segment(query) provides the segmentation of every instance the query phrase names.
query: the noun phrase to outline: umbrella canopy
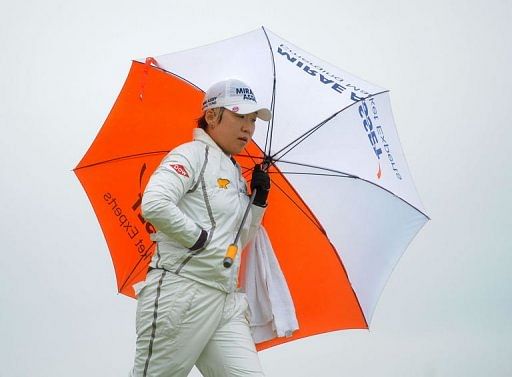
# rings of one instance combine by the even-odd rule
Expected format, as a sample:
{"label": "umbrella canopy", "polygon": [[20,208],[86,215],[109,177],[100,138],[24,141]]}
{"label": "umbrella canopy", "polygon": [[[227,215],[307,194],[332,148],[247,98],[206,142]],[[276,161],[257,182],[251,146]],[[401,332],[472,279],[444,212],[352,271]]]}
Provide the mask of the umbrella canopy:
{"label": "umbrella canopy", "polygon": [[111,253],[120,292],[134,297],[132,285],[144,278],[154,247],[148,236],[155,229],[140,216],[141,196],[149,176],[169,150],[189,140],[200,111],[204,92],[212,83],[229,78],[240,78],[253,89],[260,104],[273,110],[273,119],[267,124],[259,121],[252,143],[236,158],[249,177],[253,166],[266,158],[272,161],[270,172],[273,187],[263,223],[268,233],[287,282],[295,305],[300,328],[291,338],[273,340],[259,345],[259,349],[286,341],[333,330],[368,327],[379,296],[396,263],[414,237],[428,219],[415,188],[396,133],[388,91],[358,78],[304,51],[267,30],[262,28],[243,35],[206,46],[149,59],[134,61],[124,86],[111,112],[92,145],[75,170],[95,210]]}

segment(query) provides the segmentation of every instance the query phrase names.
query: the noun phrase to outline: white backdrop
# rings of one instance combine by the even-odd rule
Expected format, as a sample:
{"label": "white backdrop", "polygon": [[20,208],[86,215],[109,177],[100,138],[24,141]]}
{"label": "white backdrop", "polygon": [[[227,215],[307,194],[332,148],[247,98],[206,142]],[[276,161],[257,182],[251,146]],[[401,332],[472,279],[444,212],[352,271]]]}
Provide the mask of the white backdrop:
{"label": "white backdrop", "polygon": [[512,323],[511,244],[509,240],[512,182],[511,150],[512,26],[512,3],[508,1],[361,1],[319,0],[314,2],[278,1],[239,2],[173,1],[27,1],[0,3],[0,199],[0,280],[0,376],[19,377],[32,376],[126,376],[131,367],[134,350],[135,301],[117,294],[112,266],[103,237],[88,200],[72,170],[87,149],[105,119],[125,79],[132,58],[157,55],[214,42],[264,26],[307,51],[373,83],[390,89],[397,129],[416,185],[432,221],[421,231],[395,269],[375,311],[370,331],[344,331],[312,337],[263,351],[260,356],[267,376],[512,376]]}

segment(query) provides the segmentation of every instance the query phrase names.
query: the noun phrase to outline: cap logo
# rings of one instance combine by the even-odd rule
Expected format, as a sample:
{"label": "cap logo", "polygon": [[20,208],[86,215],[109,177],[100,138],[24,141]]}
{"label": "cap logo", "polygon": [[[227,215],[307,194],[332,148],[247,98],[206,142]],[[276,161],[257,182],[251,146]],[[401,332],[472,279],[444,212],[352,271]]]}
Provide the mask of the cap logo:
{"label": "cap logo", "polygon": [[247,84],[239,80],[233,79],[221,81],[213,85],[206,91],[202,104],[202,110],[205,111],[209,109],[223,107],[230,110],[235,113],[265,110],[266,111],[256,114],[262,119],[269,118],[268,109],[256,110],[257,100],[253,91]]}
{"label": "cap logo", "polygon": [[244,87],[237,87],[239,88],[235,88],[236,95],[243,95],[243,100],[247,100],[251,101],[256,102],[256,99],[253,92],[250,88]]}
{"label": "cap logo", "polygon": [[209,98],[203,102],[203,108],[214,106],[217,102],[217,96],[215,96],[210,98]]}

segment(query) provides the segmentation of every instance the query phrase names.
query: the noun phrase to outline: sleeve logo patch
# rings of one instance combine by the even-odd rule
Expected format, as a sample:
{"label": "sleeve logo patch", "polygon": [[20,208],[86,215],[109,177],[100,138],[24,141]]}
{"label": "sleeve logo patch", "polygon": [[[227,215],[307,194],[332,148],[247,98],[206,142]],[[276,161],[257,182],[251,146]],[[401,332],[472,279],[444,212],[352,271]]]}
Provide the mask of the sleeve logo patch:
{"label": "sleeve logo patch", "polygon": [[188,172],[187,171],[183,165],[179,164],[170,164],[170,167],[178,174],[188,178],[189,176]]}

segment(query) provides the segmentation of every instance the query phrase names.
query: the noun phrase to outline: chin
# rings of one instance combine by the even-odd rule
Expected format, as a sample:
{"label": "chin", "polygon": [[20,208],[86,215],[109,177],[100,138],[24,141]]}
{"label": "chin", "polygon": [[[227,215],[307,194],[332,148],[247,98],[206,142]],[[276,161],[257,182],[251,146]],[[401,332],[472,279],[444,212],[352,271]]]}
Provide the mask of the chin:
{"label": "chin", "polygon": [[232,152],[230,153],[233,154],[237,154],[241,153],[244,149],[246,145],[243,146],[239,148],[233,148]]}

